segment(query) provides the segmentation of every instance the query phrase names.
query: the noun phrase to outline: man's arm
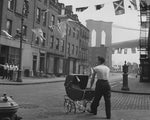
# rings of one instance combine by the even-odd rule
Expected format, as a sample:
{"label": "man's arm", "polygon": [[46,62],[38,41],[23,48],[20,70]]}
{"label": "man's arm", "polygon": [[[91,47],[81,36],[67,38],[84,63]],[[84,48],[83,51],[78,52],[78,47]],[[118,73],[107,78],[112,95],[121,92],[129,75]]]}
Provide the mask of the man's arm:
{"label": "man's arm", "polygon": [[95,80],[95,77],[96,73],[94,69],[93,72],[90,84],[90,87],[91,89]]}

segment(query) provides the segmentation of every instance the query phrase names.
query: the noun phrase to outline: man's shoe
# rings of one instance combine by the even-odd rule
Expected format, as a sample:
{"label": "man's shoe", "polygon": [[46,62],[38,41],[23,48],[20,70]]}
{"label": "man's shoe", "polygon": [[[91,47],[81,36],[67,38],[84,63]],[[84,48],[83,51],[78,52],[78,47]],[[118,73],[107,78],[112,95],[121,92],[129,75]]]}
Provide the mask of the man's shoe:
{"label": "man's shoe", "polygon": [[111,117],[106,117],[107,119],[111,119]]}
{"label": "man's shoe", "polygon": [[86,111],[94,115],[97,115],[97,112],[94,112],[90,110],[88,110]]}

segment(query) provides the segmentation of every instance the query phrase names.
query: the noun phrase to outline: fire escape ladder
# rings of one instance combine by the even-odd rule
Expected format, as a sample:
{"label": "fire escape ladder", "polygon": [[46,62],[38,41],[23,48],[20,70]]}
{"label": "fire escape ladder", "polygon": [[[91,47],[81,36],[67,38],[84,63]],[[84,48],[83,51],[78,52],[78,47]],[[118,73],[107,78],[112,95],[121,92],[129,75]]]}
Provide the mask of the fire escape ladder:
{"label": "fire escape ladder", "polygon": [[148,19],[148,12],[147,11],[143,11],[140,13],[141,21],[140,36],[139,44],[140,48],[140,59],[147,59],[148,57],[148,40],[149,26],[147,21]]}
{"label": "fire escape ladder", "polygon": [[142,9],[140,5],[140,18],[141,22],[140,20],[141,26],[140,31],[139,46],[140,50],[139,48],[140,52],[140,82],[150,82],[150,61],[149,63],[150,57],[150,39],[149,41],[150,37],[150,6],[149,6],[145,4]]}

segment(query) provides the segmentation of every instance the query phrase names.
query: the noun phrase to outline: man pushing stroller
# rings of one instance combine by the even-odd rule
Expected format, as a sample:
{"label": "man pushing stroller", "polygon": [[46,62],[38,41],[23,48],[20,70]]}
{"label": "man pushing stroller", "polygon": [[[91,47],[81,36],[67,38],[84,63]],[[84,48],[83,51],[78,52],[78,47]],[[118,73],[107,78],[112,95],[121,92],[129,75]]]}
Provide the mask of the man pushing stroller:
{"label": "man pushing stroller", "polygon": [[105,59],[102,57],[99,56],[97,57],[98,61],[98,65],[93,68],[92,78],[91,79],[90,88],[92,88],[95,78],[95,75],[97,75],[97,80],[95,90],[95,95],[90,107],[90,111],[89,109],[88,112],[93,114],[96,115],[97,113],[97,109],[102,96],[104,97],[105,103],[106,118],[109,119],[111,118],[111,89],[109,83],[109,77],[110,69],[103,63],[105,63]]}

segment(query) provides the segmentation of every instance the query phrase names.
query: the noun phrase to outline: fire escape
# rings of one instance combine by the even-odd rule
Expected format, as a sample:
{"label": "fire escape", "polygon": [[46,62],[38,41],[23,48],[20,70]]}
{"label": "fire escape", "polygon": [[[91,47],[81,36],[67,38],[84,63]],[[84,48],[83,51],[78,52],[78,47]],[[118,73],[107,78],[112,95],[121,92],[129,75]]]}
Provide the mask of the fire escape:
{"label": "fire escape", "polygon": [[140,82],[150,82],[150,5],[147,5],[146,2],[141,2],[140,5],[140,18],[141,22],[140,37],[139,43],[140,53]]}

